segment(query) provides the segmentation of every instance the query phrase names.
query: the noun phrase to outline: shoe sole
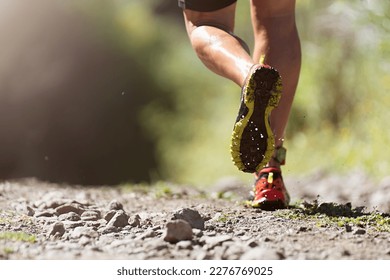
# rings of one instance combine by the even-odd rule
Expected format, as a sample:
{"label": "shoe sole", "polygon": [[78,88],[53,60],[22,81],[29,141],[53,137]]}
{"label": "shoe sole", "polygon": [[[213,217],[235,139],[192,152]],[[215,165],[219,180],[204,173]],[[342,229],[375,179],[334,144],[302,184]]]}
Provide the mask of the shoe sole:
{"label": "shoe sole", "polygon": [[290,201],[289,195],[286,191],[286,198],[284,201],[279,199],[275,200],[270,200],[264,199],[260,201],[254,201],[252,192],[251,195],[244,203],[247,207],[265,210],[266,211],[274,211],[278,209],[287,209]]}
{"label": "shoe sole", "polygon": [[285,209],[287,208],[286,204],[282,201],[281,200],[277,200],[275,201],[266,201],[258,203],[252,201],[251,200],[249,205],[253,208],[258,208],[267,211],[274,211],[278,209]]}
{"label": "shoe sole", "polygon": [[243,89],[242,97],[238,115],[233,129],[231,145],[231,153],[234,164],[242,171],[251,173],[256,172],[265,166],[269,161],[274,151],[275,141],[274,136],[269,121],[269,117],[273,109],[278,106],[281,97],[282,87],[281,78],[278,72],[274,68],[262,66],[254,70],[247,84]]}

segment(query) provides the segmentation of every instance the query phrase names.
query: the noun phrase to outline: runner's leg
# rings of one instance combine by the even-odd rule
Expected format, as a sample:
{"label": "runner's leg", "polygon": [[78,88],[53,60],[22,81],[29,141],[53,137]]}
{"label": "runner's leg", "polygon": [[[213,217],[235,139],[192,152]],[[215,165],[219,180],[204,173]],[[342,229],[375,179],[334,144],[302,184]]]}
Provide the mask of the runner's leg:
{"label": "runner's leg", "polygon": [[[299,77],[301,62],[301,53],[300,42],[295,21],[295,0],[280,0],[276,1],[264,0],[251,0],[251,14],[255,40],[253,59],[257,62],[263,54],[265,57],[265,63],[277,69],[281,75],[283,86],[283,92],[281,100],[278,107],[274,109],[271,115],[271,126],[275,135],[275,146],[278,147],[283,144],[285,130],[288,120]],[[271,160],[269,165],[278,167],[280,165],[275,161]]]}
{"label": "runner's leg", "polygon": [[240,86],[243,86],[245,79],[254,63],[252,58],[248,53],[240,41],[232,34],[234,30],[234,23],[236,2],[224,8],[211,12],[200,12],[187,9],[184,9],[184,16],[186,27],[191,43],[199,58],[209,69],[215,73],[231,80]]}

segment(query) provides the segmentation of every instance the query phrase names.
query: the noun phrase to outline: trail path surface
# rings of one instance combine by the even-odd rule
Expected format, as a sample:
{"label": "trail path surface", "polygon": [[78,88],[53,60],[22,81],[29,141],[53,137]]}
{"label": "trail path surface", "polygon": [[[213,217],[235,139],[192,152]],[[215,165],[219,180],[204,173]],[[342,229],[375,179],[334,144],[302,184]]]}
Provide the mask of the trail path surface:
{"label": "trail path surface", "polygon": [[[293,198],[305,198],[307,202],[297,203],[290,209],[269,212],[244,207],[242,202],[248,190],[241,182],[229,178],[222,180],[206,191],[184,186],[178,186],[161,183],[148,188],[139,186],[115,187],[81,187],[46,183],[31,179],[0,183],[0,259],[212,259],[390,259],[390,222],[389,213],[390,178],[385,178],[378,183],[358,172],[347,176],[330,176],[320,173],[300,178],[286,178],[286,184],[293,186],[290,190]],[[364,209],[356,206],[367,206]]]}

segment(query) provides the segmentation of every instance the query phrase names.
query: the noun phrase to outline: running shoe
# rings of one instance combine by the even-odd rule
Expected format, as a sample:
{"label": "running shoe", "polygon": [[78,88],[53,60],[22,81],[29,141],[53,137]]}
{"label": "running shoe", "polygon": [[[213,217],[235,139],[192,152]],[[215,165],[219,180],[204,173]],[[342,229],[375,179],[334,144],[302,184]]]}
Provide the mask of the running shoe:
{"label": "running shoe", "polygon": [[270,113],[278,104],[281,97],[282,87],[281,78],[277,70],[267,65],[256,65],[252,68],[241,93],[241,103],[233,130],[231,144],[231,154],[234,164],[242,171],[251,173],[256,172],[265,166],[269,161],[274,151],[275,141],[269,120]]}
{"label": "running shoe", "polygon": [[290,197],[285,187],[280,169],[273,167],[266,167],[261,170],[256,176],[256,180],[253,188],[253,192],[251,192],[251,197],[247,204],[252,207],[256,208],[260,208],[264,210],[268,210],[272,211],[278,209],[283,209],[288,207],[290,201]]}

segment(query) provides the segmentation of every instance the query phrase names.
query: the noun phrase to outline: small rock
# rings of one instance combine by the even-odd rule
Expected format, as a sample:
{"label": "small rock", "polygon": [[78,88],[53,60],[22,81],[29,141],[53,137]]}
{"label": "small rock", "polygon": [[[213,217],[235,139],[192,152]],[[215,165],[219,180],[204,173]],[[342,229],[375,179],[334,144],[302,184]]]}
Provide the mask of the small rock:
{"label": "small rock", "polygon": [[346,232],[351,232],[352,230],[352,226],[348,224],[345,224],[345,228]]}
{"label": "small rock", "polygon": [[35,212],[35,210],[31,207],[27,205],[26,208],[26,214],[31,217],[34,216]]}
{"label": "small rock", "polygon": [[78,213],[76,214],[81,215],[84,211],[80,204],[72,203],[68,204],[66,204],[59,206],[55,209],[56,211],[59,215],[64,214],[71,212]]}
{"label": "small rock", "polygon": [[108,211],[104,216],[104,219],[108,222],[113,218],[117,211],[113,210]]}
{"label": "small rock", "polygon": [[62,214],[59,216],[59,220],[62,221],[77,221],[81,220],[80,214],[79,216],[78,214],[74,212],[70,212],[68,213]]}
{"label": "small rock", "polygon": [[341,251],[342,256],[351,256],[351,252],[349,250],[345,249],[343,249],[342,253]]}
{"label": "small rock", "polygon": [[108,205],[107,209],[108,208],[110,210],[123,210],[123,204],[119,202],[116,200],[112,200]]}
{"label": "small rock", "polygon": [[100,213],[96,211],[90,210],[86,210],[88,211],[83,212],[81,216],[81,219],[84,221],[96,221],[100,219]]}
{"label": "small rock", "polygon": [[122,210],[120,210],[115,213],[115,214],[110,220],[107,225],[109,228],[109,226],[113,226],[117,227],[122,228],[128,225],[129,216]]}
{"label": "small rock", "polygon": [[304,226],[300,226],[297,231],[297,233],[302,232],[307,232],[308,230],[308,228]]}
{"label": "small rock", "polygon": [[259,247],[259,243],[255,240],[251,239],[253,240],[248,240],[246,243],[247,246],[253,248],[257,247],[258,245]]}
{"label": "small rock", "polygon": [[205,226],[204,225],[204,220],[201,216],[198,211],[192,209],[186,208],[185,208],[177,210],[173,215],[175,220],[176,219],[181,219],[186,221],[190,224],[192,228],[201,229],[199,230],[204,230]]}
{"label": "small rock", "polygon": [[130,217],[128,221],[128,224],[133,227],[140,227],[141,225],[141,218],[137,213],[137,216],[136,214],[134,218],[132,218]]}
{"label": "small rock", "polygon": [[61,222],[57,222],[52,225],[51,226],[49,230],[49,236],[57,236],[62,237],[65,232],[65,228],[63,223]]}
{"label": "small rock", "polygon": [[57,216],[57,213],[52,209],[48,209],[48,210],[40,212],[35,212],[34,217],[38,218],[45,217],[53,217]]}
{"label": "small rock", "polygon": [[176,243],[183,240],[191,240],[192,238],[192,234],[193,234],[191,225],[186,221],[181,219],[179,219],[167,223],[166,227],[167,227],[164,237],[163,236],[164,241],[166,241],[172,243]]}
{"label": "small rock", "polygon": [[366,233],[366,230],[364,229],[358,229],[353,233],[357,235],[362,235]]}

